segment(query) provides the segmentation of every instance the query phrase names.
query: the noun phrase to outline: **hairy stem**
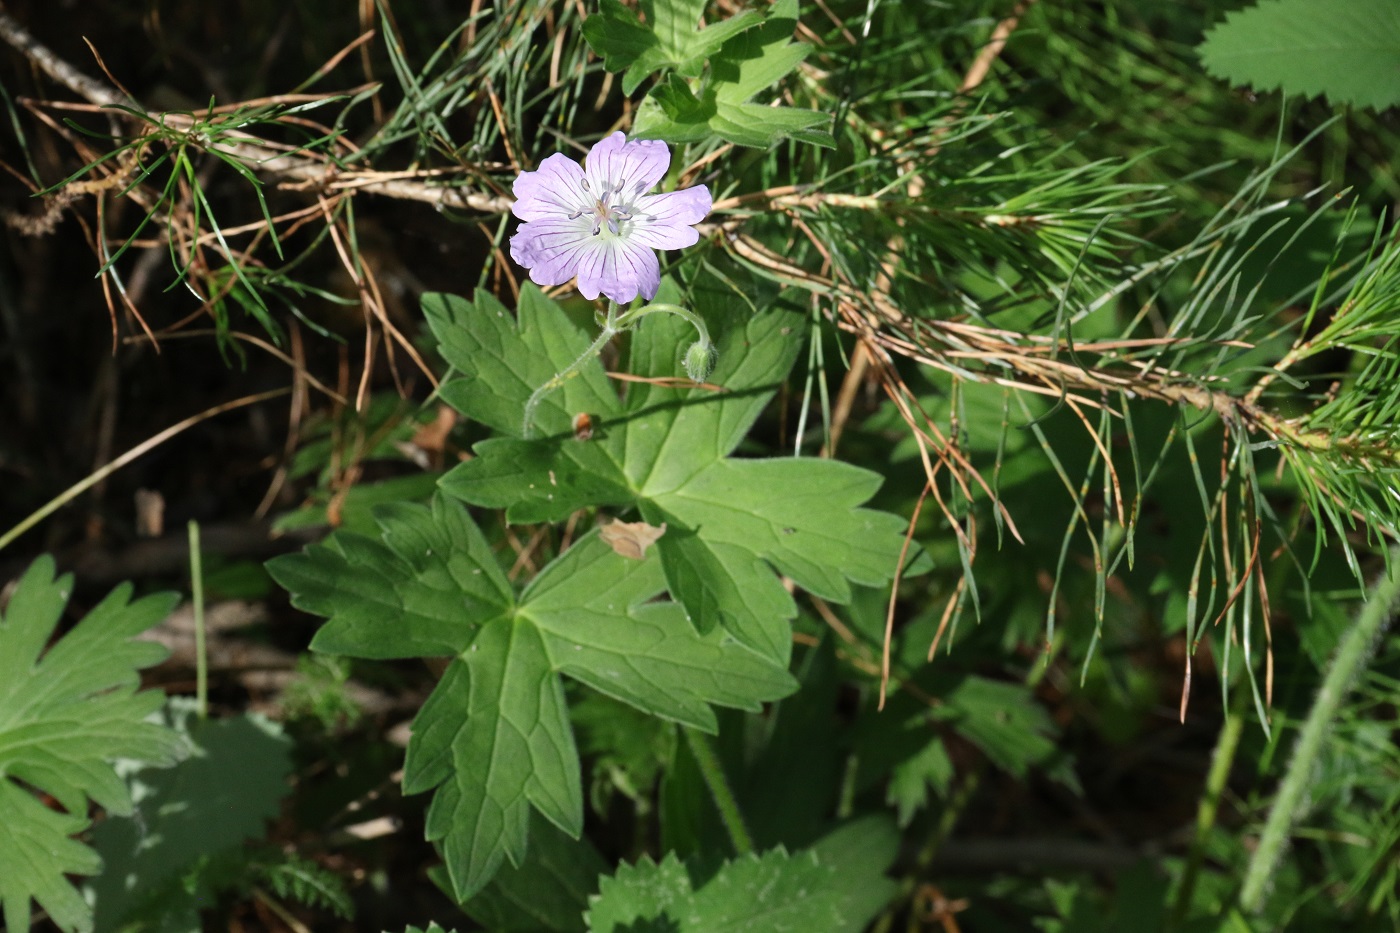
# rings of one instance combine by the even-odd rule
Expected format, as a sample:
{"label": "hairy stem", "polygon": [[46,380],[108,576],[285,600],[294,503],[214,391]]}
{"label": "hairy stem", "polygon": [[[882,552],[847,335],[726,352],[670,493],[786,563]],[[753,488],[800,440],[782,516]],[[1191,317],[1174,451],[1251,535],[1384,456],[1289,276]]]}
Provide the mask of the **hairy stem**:
{"label": "hairy stem", "polygon": [[521,437],[530,438],[535,413],[540,403],[546,395],[563,385],[567,380],[577,375],[587,363],[601,354],[602,350],[611,339],[625,327],[618,318],[618,308],[615,302],[609,302],[609,309],[602,330],[590,346],[571,364],[535,389],[525,405]]}
{"label": "hairy stem", "polygon": [[651,313],[668,313],[681,317],[691,324],[696,330],[701,343],[707,346],[711,345],[710,337],[704,321],[699,315],[692,311],[676,304],[662,302],[649,304],[625,314],[618,321],[618,328],[623,329],[631,325],[644,316]]}
{"label": "hairy stem", "polygon": [[[1243,713],[1238,707],[1228,711],[1217,741],[1197,813],[1196,830],[1182,877],[1177,890],[1174,917],[1175,925],[1180,925],[1186,918],[1193,900],[1195,884],[1204,860],[1208,835],[1214,826],[1219,808],[1238,749],[1245,720]],[[1238,698],[1244,698],[1248,694],[1242,690],[1235,692]],[[1243,702],[1237,701],[1235,707],[1241,706]]]}
{"label": "hairy stem", "polygon": [[1301,729],[1289,764],[1246,872],[1240,896],[1240,904],[1245,911],[1255,913],[1262,909],[1266,901],[1267,889],[1288,842],[1294,823],[1303,811],[1306,792],[1315,775],[1319,758],[1339,708],[1355,680],[1366,668],[1374,643],[1385,630],[1391,618],[1392,607],[1400,597],[1400,553],[1393,553],[1384,574],[1374,585],[1354,624],[1343,636],[1310,711]]}
{"label": "hairy stem", "polygon": [[692,728],[684,727],[683,732],[689,746],[718,810],[736,855],[743,855],[752,852],[754,847],[752,839],[745,825],[737,802],[708,736]]}

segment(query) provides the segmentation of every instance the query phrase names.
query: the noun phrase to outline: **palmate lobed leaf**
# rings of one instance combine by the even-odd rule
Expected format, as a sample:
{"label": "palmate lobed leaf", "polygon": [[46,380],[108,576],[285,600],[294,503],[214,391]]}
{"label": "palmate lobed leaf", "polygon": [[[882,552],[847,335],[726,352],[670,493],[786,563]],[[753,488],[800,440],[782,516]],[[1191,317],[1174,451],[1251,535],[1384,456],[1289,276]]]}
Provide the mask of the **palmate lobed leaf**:
{"label": "palmate lobed leaf", "polygon": [[796,685],[785,669],[717,632],[699,636],[675,605],[651,602],[666,589],[658,559],[624,560],[590,533],[545,568],[517,598],[478,529],[461,505],[441,495],[429,507],[403,505],[379,511],[380,538],[338,532],[322,544],[269,562],[268,569],[299,607],[328,617],[312,648],[365,657],[452,656],[452,662],[415,721],[405,764],[404,789],[409,793],[437,790],[427,816],[427,836],[440,844],[455,893],[463,901],[485,886],[505,860],[519,866],[525,858],[530,810],[534,809],[575,838],[582,830],[583,804],[579,762],[559,674],[569,676],[647,712],[713,731],[712,703],[751,710],[791,692]]}
{"label": "palmate lobed leaf", "polygon": [[[897,570],[905,524],[898,516],[862,508],[879,487],[879,475],[841,462],[808,458],[728,460],[791,366],[799,346],[788,334],[793,317],[779,310],[739,314],[728,311],[724,293],[696,291],[694,306],[719,334],[719,364],[711,380],[725,388],[720,392],[630,382],[624,400],[608,391],[600,364],[592,363],[540,407],[539,427],[551,435],[535,441],[503,436],[477,444],[477,456],[444,476],[441,488],[473,504],[504,509],[512,522],[560,521],[582,507],[636,508],[648,523],[668,528],[655,545],[669,592],[700,632],[720,627],[750,647],[785,665],[792,649],[789,622],[797,610],[778,573],[822,597],[842,604],[851,598],[850,582],[884,585]],[[587,336],[570,326],[559,308],[528,286],[522,294],[519,330],[506,327],[483,296],[474,304],[451,296],[427,295],[423,305],[446,358],[466,375],[444,386],[443,395],[466,415],[513,434],[528,393],[518,362],[546,355],[573,360],[587,344]],[[633,335],[629,370],[641,377],[671,377],[689,336],[679,319],[654,314]],[[594,440],[577,441],[567,427],[580,410],[595,419]],[[663,292],[660,300],[675,301],[674,292]],[[542,383],[550,373],[531,373]],[[558,347],[562,334],[573,345]]]}
{"label": "palmate lobed leaf", "polygon": [[623,92],[630,95],[647,76],[663,69],[671,69],[686,77],[699,77],[707,59],[721,48],[728,39],[762,22],[763,16],[755,11],[748,11],[699,29],[695,27],[705,10],[706,0],[640,0],[641,16],[616,0],[601,0],[598,11],[585,20],[584,33],[589,45],[602,57],[608,71],[624,71]]}
{"label": "palmate lobed leaf", "polygon": [[[826,147],[835,145],[829,129],[831,116],[822,112],[749,103],[756,95],[776,85],[805,59],[812,47],[791,41],[798,19],[798,0],[779,0],[764,13],[761,25],[755,20],[726,36],[722,46],[704,51],[710,57],[711,74],[698,94],[683,77],[693,77],[682,67],[655,88],[639,108],[633,130],[638,137],[663,139],[674,143],[697,142],[714,135],[738,145],[763,148],[788,137]],[[706,29],[704,35],[726,23]]]}
{"label": "palmate lobed leaf", "polygon": [[[167,766],[178,760],[184,743],[172,730],[144,720],[164,699],[158,691],[139,692],[139,669],[158,663],[168,653],[162,646],[133,638],[164,618],[178,600],[174,594],[158,594],[130,602],[131,586],[119,586],[74,628],[45,652],[72,590],[71,576],[55,577],[52,558],[37,559],[22,578],[0,620],[0,814],[0,902],[8,929],[28,930],[31,898],[39,903],[62,929],[90,929],[92,912],[64,874],[95,874],[102,863],[94,851],[68,837],[86,827],[89,800],[117,816],[132,813],[131,794],[110,763],[120,757]],[[50,810],[16,780],[51,795],[66,812]]]}

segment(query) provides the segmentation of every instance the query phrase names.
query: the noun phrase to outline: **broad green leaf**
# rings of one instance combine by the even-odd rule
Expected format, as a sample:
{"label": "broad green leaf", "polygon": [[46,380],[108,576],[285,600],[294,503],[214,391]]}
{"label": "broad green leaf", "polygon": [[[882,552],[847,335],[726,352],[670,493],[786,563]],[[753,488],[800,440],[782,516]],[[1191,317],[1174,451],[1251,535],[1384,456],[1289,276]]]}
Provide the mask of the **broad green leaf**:
{"label": "broad green leaf", "polygon": [[890,775],[885,801],[894,806],[900,827],[907,827],[915,815],[927,805],[930,788],[942,798],[947,798],[955,773],[955,767],[941,738],[934,738],[915,754],[894,766]]}
{"label": "broad green leaf", "polygon": [[381,658],[450,655],[452,662],[415,721],[405,764],[404,792],[436,791],[427,816],[427,837],[440,845],[455,895],[464,901],[482,889],[505,860],[518,867],[525,859],[531,809],[574,838],[581,832],[583,815],[580,768],[559,674],[565,674],[650,713],[713,730],[711,703],[751,709],[790,693],[794,684],[786,670],[720,634],[697,635],[678,606],[652,601],[666,588],[658,559],[628,560],[614,553],[592,532],[542,570],[518,598],[463,506],[440,495],[429,507],[405,505],[379,511],[380,539],[339,532],[320,545],[269,562],[268,570],[292,595],[294,604],[329,618],[312,647],[355,656]]}
{"label": "broad green leaf", "polygon": [[[502,433],[521,434],[524,404],[534,389],[574,362],[592,339],[560,313],[558,306],[531,283],[522,288],[518,312],[512,315],[495,297],[482,289],[472,301],[437,293],[425,295],[422,305],[445,358],[463,375],[442,385],[441,398],[459,411],[471,411],[473,418]],[[599,410],[616,395],[600,367],[589,367],[543,399],[535,415],[534,430],[543,434],[569,431],[573,412]],[[522,335],[531,347],[528,355],[519,354]]]}
{"label": "broad green leaf", "polygon": [[375,513],[383,533],[379,540],[344,531],[295,555],[273,560],[267,565],[275,580],[293,595],[293,604],[302,610],[329,618],[312,641],[313,650],[376,659],[457,655],[470,643],[482,625],[507,613],[514,604],[513,591],[480,532],[464,510],[437,500],[429,508],[406,504],[383,506]]}
{"label": "broad green leaf", "polygon": [[0,782],[0,810],[6,817],[0,824],[0,897],[3,901],[6,930],[26,930],[30,929],[30,898],[36,901],[63,930],[92,930],[91,910],[65,875],[94,875],[101,869],[101,860],[91,849],[70,837],[86,828],[90,822],[86,817],[60,813],[46,807],[28,791],[7,780]]}
{"label": "broad green leaf", "polygon": [[620,558],[593,533],[547,567],[525,590],[520,616],[532,620],[543,636],[556,669],[605,694],[661,716],[711,732],[717,727],[709,704],[756,710],[760,700],[774,699],[789,694],[795,685],[785,668],[738,645],[718,631],[699,636],[687,622],[682,608],[676,604],[648,602],[666,587],[658,560],[637,561]]}
{"label": "broad green leaf", "polygon": [[[455,468],[442,481],[443,489],[473,504],[506,509],[508,521],[521,522],[559,521],[588,505],[638,511],[646,523],[667,529],[656,544],[667,588],[700,632],[721,627],[743,643],[785,666],[792,645],[789,621],[797,610],[779,575],[826,599],[843,603],[851,597],[850,582],[883,585],[897,568],[905,523],[897,516],[861,508],[879,487],[879,476],[842,462],[804,458],[728,460],[791,366],[799,346],[790,334],[793,316],[776,309],[753,313],[733,311],[732,293],[696,290],[692,304],[718,335],[719,363],[711,378],[724,392],[630,383],[624,399],[584,389],[553,407],[540,426],[553,435],[540,439],[496,438],[476,445],[477,457]],[[562,311],[526,290],[523,296],[520,331],[507,334],[486,307],[479,313],[463,299],[430,295],[423,304],[446,357],[479,392],[445,392],[465,414],[510,432],[517,419],[499,411],[506,401],[520,411],[532,387],[505,371],[497,360],[529,360],[545,352],[561,333],[571,333],[574,343],[555,354],[572,360],[586,347],[586,336],[570,331]],[[660,314],[648,317],[633,335],[629,369],[638,376],[674,376],[677,359],[693,338],[681,320]],[[587,410],[596,423],[594,440],[577,441],[567,427],[573,414]],[[601,367],[594,361],[571,383],[602,379]]]}
{"label": "broad green leaf", "polygon": [[173,768],[134,770],[128,781],[137,804],[130,818],[110,818],[93,829],[92,843],[104,861],[105,871],[91,883],[99,928],[118,929],[136,913],[145,918],[160,918],[160,929],[199,929],[198,910],[215,895],[200,869],[206,860],[265,836],[267,822],[277,816],[280,803],[290,789],[285,781],[291,769],[289,742],[276,724],[257,716],[201,721],[192,717],[193,703],[172,699],[159,719],[187,738],[188,757]]}
{"label": "broad green leaf", "polygon": [[821,931],[825,933],[858,933],[897,891],[897,886],[882,875],[897,849],[898,837],[886,824],[866,820],[837,831],[814,848],[789,855],[782,847],[757,855],[747,855],[728,862],[699,885],[695,881],[704,874],[670,854],[659,865],[646,858],[634,865],[622,865],[615,875],[600,879],[599,894],[590,900],[589,933],[619,933],[642,930],[700,933],[723,930],[727,933],[771,933],[775,931]]}
{"label": "broad green leaf", "polygon": [[706,7],[706,0],[640,0],[641,16],[616,0],[601,0],[599,12],[585,19],[584,35],[592,49],[603,58],[608,71],[626,71],[623,80],[623,93],[630,95],[647,75],[669,68],[683,76],[693,78],[701,74],[705,63],[727,40],[762,21],[762,14],[751,10],[698,30],[696,24]]}
{"label": "broad green leaf", "polygon": [[884,710],[868,710],[856,732],[860,769],[856,783],[859,789],[890,779],[885,798],[896,807],[902,825],[927,802],[927,789],[945,795],[954,771],[944,748],[949,728],[979,749],[993,764],[1020,778],[1038,768],[1076,793],[1081,792],[1075,773],[1058,753],[1058,728],[1026,684],[995,681],[974,675],[950,674],[934,664],[920,672],[921,689],[937,693],[941,702],[935,707],[904,690],[892,695]]}
{"label": "broad green leaf", "polygon": [[417,715],[406,759],[403,788],[408,795],[438,788],[425,821],[427,838],[440,844],[459,896],[481,890],[508,856],[515,866],[524,861],[531,805],[562,830],[575,838],[582,831],[582,800],[577,757],[561,684],[551,667],[540,631],[506,616],[486,624],[470,647],[450,665],[437,687]]}
{"label": "broad green leaf", "polygon": [[1262,91],[1281,90],[1286,94],[1325,95],[1331,102],[1382,109],[1400,104],[1400,6],[1391,0],[1265,0],[1256,6],[1228,13],[1224,21],[1208,32],[1199,50],[1207,70],[1217,77]]}
{"label": "broad green leaf", "polygon": [[621,864],[614,875],[601,877],[599,893],[591,899],[587,918],[589,933],[625,933],[636,930],[653,931],[665,930],[680,933],[684,930],[672,913],[695,896],[687,867],[671,852],[658,864],[645,856],[635,865]]}
{"label": "broad green leaf", "polygon": [[712,134],[738,145],[766,148],[787,137],[827,147],[834,145],[829,129],[830,116],[826,113],[752,103],[753,97],[775,86],[804,60],[811,46],[790,41],[797,24],[798,0],[778,0],[768,11],[762,25],[748,29],[728,39],[711,60],[711,75],[699,93],[677,73],[655,88],[638,112],[633,131],[638,136],[660,138],[676,143],[698,141]]}
{"label": "broad green leaf", "polygon": [[768,11],[767,17],[761,27],[735,37],[725,45],[713,66],[716,88],[716,100],[722,103],[739,104],[749,100],[759,93],[773,87],[800,64],[811,51],[811,45],[790,42],[798,23],[798,0],[777,0]]}
{"label": "broad green leaf", "polygon": [[587,839],[574,840],[537,816],[530,827],[530,851],[525,861],[517,868],[508,867],[501,870],[487,887],[462,907],[468,914],[493,933],[580,933],[585,929],[583,918],[589,896],[597,891],[598,878],[607,871],[607,863]]}
{"label": "broad green leaf", "polygon": [[[94,875],[102,862],[94,851],[68,837],[88,826],[89,800],[118,817],[132,813],[132,795],[111,764],[118,758],[132,758],[162,767],[178,761],[183,746],[177,733],[145,719],[164,699],[158,691],[139,692],[139,670],[159,662],[168,653],[162,646],[134,638],[163,619],[177,602],[174,594],[154,595],[130,602],[131,586],[119,586],[75,627],[45,652],[71,592],[71,576],[54,577],[54,561],[45,555],[36,561],[21,579],[0,621],[0,814],[0,895],[5,923],[10,930],[27,930],[32,898],[64,929],[91,929],[91,911],[65,875]],[[54,797],[63,812],[48,808],[17,781]]]}

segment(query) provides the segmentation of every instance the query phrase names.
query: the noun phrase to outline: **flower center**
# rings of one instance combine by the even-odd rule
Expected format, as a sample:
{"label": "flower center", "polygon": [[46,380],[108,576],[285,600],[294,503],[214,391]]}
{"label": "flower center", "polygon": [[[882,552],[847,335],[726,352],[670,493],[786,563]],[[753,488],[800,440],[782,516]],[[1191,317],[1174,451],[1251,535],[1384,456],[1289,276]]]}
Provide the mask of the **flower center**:
{"label": "flower center", "polygon": [[[608,202],[620,189],[605,183],[601,197],[595,197],[591,212],[593,216],[592,236],[599,236],[605,228],[611,236],[622,236],[621,224],[633,219],[633,213],[630,206],[614,205]],[[589,209],[581,209],[570,214],[570,220],[581,218],[584,214],[589,213]],[[592,195],[591,185],[585,178],[582,182],[582,190]]]}
{"label": "flower center", "polygon": [[619,223],[633,219],[631,211],[619,206],[608,206],[606,197],[596,200],[594,210],[595,217],[593,235],[599,235],[604,225],[613,236],[621,236]]}

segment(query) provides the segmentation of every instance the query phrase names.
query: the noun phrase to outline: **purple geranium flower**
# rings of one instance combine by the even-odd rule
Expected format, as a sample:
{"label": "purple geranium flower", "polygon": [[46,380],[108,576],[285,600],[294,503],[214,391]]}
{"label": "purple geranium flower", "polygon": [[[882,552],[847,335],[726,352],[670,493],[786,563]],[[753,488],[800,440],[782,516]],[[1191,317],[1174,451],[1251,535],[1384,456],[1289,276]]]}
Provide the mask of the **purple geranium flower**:
{"label": "purple geranium flower", "polygon": [[668,193],[646,194],[668,173],[671,152],[664,142],[645,140],[629,141],[618,131],[597,143],[587,155],[585,167],[557,152],[544,160],[536,171],[523,173],[515,180],[513,214],[525,222],[510,240],[512,259],[529,270],[531,280],[542,286],[560,285],[577,276],[577,288],[587,299],[596,299],[600,293],[623,305],[639,295],[649,300],[655,296],[660,284],[660,267],[654,249],[675,249],[694,245],[700,237],[694,227],[712,208],[712,196],[705,185]]}

